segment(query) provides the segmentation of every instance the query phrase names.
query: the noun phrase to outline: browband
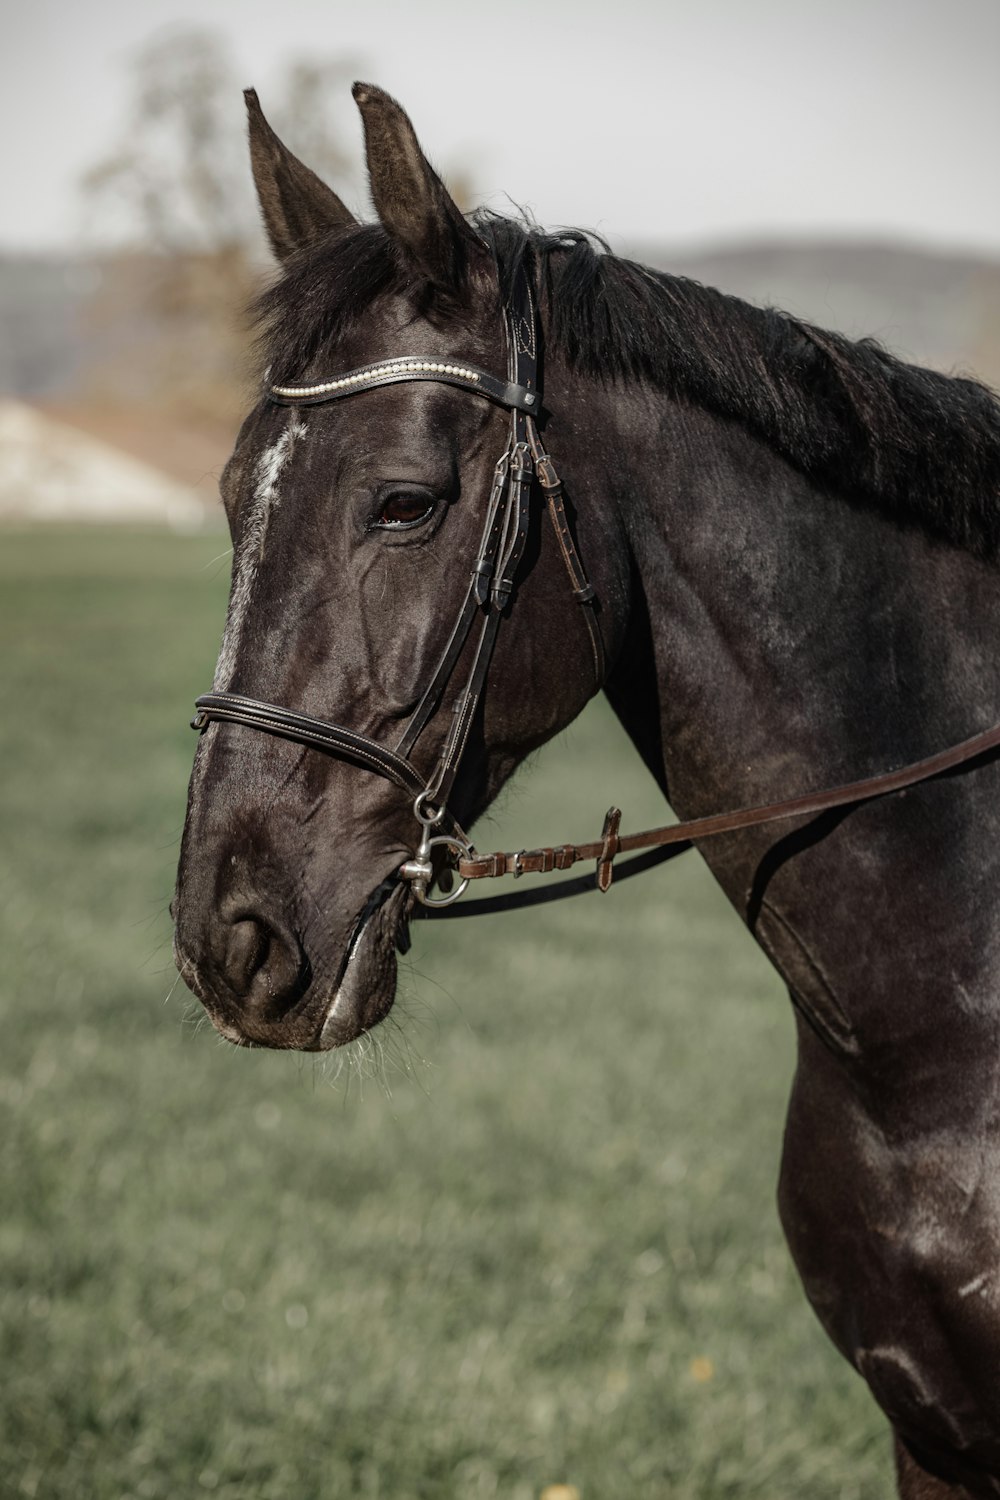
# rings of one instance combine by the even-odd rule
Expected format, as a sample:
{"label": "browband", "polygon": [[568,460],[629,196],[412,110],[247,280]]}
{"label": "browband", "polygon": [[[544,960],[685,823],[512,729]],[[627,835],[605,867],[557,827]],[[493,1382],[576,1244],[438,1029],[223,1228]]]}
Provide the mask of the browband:
{"label": "browband", "polygon": [[325,382],[309,385],[271,385],[267,393],[271,400],[281,405],[316,405],[365,390],[402,382],[429,381],[453,385],[480,395],[510,410],[537,415],[541,405],[540,393],[512,380],[503,381],[476,366],[415,355],[388,359],[352,370]]}

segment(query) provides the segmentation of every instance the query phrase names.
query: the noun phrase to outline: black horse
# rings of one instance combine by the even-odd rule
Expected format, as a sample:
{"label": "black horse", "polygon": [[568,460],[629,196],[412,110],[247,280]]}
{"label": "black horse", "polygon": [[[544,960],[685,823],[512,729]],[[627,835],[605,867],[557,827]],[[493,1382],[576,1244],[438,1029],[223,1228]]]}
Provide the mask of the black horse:
{"label": "black horse", "polygon": [[[364,225],[275,137],[249,94],[252,164],[265,224],[284,273],[259,303],[268,380],[294,397],[261,400],[245,422],[222,483],[235,549],[231,597],[215,689],[331,717],[377,745],[394,745],[434,674],[463,604],[510,412],[445,380],[443,369],[504,370],[503,312],[520,284],[536,288],[544,371],[544,440],[565,480],[573,528],[594,592],[605,661],[596,682],[594,645],[553,531],[533,519],[448,801],[449,816],[468,827],[528,753],[570,722],[599,686],[673,805],[686,818],[853,780],[932,754],[999,719],[1000,410],[987,391],[607,254],[580,233],[551,235],[485,214],[466,221],[423,156],[405,113],[379,89],[356,86],[378,224]],[[1000,768],[987,756],[892,798],[723,836],[702,851],[737,910],[790,986],[800,1043],[779,1188],[782,1221],[809,1298],[832,1339],[866,1379],[895,1430],[903,1497],[1000,1496]],[[346,759],[244,725],[209,722],[194,764],[175,906],[177,963],[222,1034],[237,1043],[312,1049],[342,1043],[376,1023],[389,1010],[414,887],[398,877],[416,844],[412,793]],[[293,393],[402,356],[427,362],[431,378],[388,382],[311,409]],[[448,676],[411,748],[423,778],[447,747],[457,690]],[[472,634],[459,650],[453,683],[476,648]]]}

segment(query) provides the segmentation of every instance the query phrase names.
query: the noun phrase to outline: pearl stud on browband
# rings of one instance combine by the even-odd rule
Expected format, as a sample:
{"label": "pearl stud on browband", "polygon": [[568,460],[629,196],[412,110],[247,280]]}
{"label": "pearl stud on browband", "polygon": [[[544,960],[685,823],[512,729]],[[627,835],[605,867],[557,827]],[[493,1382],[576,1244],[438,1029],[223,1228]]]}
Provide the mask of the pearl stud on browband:
{"label": "pearl stud on browband", "polygon": [[269,388],[271,394],[284,398],[312,397],[375,383],[379,380],[402,374],[441,374],[474,383],[480,383],[480,372],[468,367],[437,361],[415,360],[400,357],[392,361],[354,371],[327,382],[309,386],[273,386]]}

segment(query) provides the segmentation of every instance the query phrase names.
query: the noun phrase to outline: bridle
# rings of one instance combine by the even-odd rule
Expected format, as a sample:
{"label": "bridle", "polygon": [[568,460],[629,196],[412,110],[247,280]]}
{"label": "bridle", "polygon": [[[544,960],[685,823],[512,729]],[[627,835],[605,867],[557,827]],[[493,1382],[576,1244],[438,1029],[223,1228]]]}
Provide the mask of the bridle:
{"label": "bridle", "polygon": [[[399,870],[420,902],[430,908],[448,906],[462,894],[470,877],[462,877],[458,888],[435,898],[428,891],[434,876],[434,851],[440,848],[465,860],[476,858],[470,842],[447,806],[479,707],[501,622],[507,612],[531,525],[535,478],[543,494],[575,600],[582,606],[592,656],[595,693],[604,681],[605,655],[594,590],[584,573],[567,516],[562,483],[541,441],[535,418],[541,411],[536,311],[529,278],[523,269],[516,277],[511,302],[502,309],[509,370],[505,381],[468,362],[420,356],[390,357],[309,386],[270,385],[266,394],[273,403],[286,406],[317,405],[396,383],[432,381],[462,388],[505,408],[510,414],[507,443],[495,466],[480,541],[461,609],[435,669],[397,744],[391,750],[356,731],[239,694],[215,691],[198,697],[193,727],[203,731],[213,720],[238,723],[330,752],[388,778],[413,798],[414,814],[422,831],[416,855]],[[414,746],[439,706],[478,623],[470,664],[437,764],[426,779],[411,761]]]}
{"label": "bridle", "polygon": [[[192,727],[202,732],[214,721],[233,722],[328,752],[388,779],[410,796],[421,833],[415,855],[401,865],[397,878],[409,882],[418,903],[448,917],[526,906],[593,889],[607,891],[613,880],[643,871],[709,837],[886,796],[967,763],[1000,745],[1000,723],[935,755],[890,772],[804,796],[624,835],[619,832],[621,813],[615,806],[608,810],[600,838],[592,842],[479,855],[447,806],[482,698],[499,628],[509,609],[532,518],[536,479],[557,539],[574,599],[580,604],[592,654],[596,693],[605,681],[605,653],[595,592],[584,571],[568,519],[562,483],[541,441],[536,419],[542,412],[538,351],[538,323],[530,280],[523,266],[517,273],[502,314],[507,352],[506,381],[466,361],[419,356],[393,356],[313,385],[267,387],[267,399],[281,406],[318,405],[396,383],[431,381],[458,387],[505,408],[510,414],[507,444],[495,466],[479,546],[461,609],[435,669],[397,744],[392,750],[351,729],[239,694],[213,691],[198,697]],[[551,888],[473,902],[446,913],[472,880],[567,870],[580,861],[596,861],[596,874]],[[410,758],[421,734],[440,705],[478,622],[470,663],[437,764],[426,778]],[[431,896],[436,850],[446,851],[446,867],[439,875],[440,896]],[[613,871],[619,853],[648,851]],[[451,870],[458,874],[458,885],[446,889]]]}

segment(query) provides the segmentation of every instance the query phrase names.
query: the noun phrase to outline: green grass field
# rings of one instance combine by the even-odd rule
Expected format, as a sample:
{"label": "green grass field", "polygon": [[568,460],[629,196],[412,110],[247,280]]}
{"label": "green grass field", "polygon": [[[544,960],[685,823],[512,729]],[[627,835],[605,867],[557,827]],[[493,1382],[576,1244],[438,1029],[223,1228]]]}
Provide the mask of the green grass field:
{"label": "green grass field", "polygon": [[[235,1050],[217,1039],[173,977],[167,913],[193,739],[186,727],[194,694],[209,683],[223,617],[227,564],[221,539],[100,532],[0,533],[0,1016],[0,1149],[4,1195],[0,1223],[0,1496],[49,1500],[452,1500],[535,1500],[549,1484],[573,1484],[583,1500],[873,1499],[891,1494],[887,1430],[860,1382],[829,1348],[805,1303],[779,1232],[773,1195],[792,1062],[792,1016],[779,984],[694,855],[601,897],[490,921],[417,926],[394,1015],[365,1048],[338,1061]],[[539,843],[593,835],[613,797],[631,828],[662,819],[659,796],[600,703],[519,781],[480,842]]]}

